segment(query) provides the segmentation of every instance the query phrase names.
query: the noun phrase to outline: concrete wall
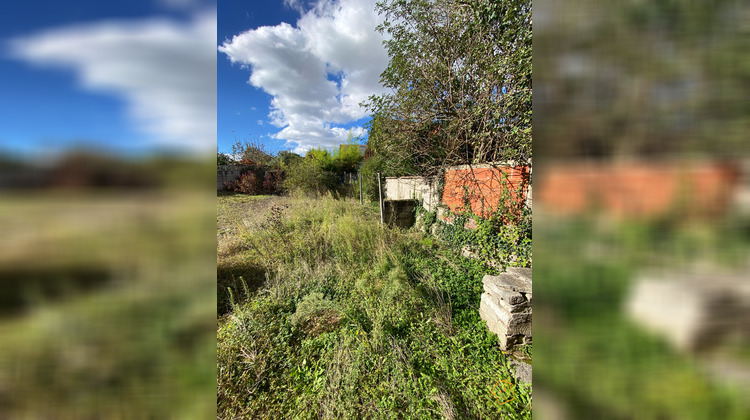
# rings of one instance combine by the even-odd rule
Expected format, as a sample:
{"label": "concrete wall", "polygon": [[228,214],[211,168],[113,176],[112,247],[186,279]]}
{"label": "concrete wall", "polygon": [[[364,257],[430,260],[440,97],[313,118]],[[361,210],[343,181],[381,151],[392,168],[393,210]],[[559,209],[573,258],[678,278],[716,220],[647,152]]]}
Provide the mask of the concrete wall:
{"label": "concrete wall", "polygon": [[383,215],[385,223],[389,225],[404,228],[408,228],[415,224],[415,211],[419,203],[417,200],[409,199],[411,200],[384,200],[383,205]]}
{"label": "concrete wall", "polygon": [[226,184],[230,183],[236,180],[239,176],[244,167],[236,165],[218,165],[217,168],[217,190],[223,190]]}
{"label": "concrete wall", "polygon": [[435,211],[440,202],[440,198],[435,183],[423,177],[410,176],[408,177],[386,177],[385,182],[385,190],[384,199],[389,200],[418,200],[427,211]]}
{"label": "concrete wall", "polygon": [[[473,212],[480,215],[489,216],[502,204],[504,189],[507,190],[506,198],[530,207],[532,203],[531,196],[531,166],[495,164],[484,164],[480,165],[466,165],[447,168],[445,174],[445,184],[441,196],[436,181],[414,176],[400,177],[385,177],[384,200],[396,201],[415,200],[429,211],[437,211],[441,220],[450,222],[440,205],[452,211],[457,212],[462,210],[466,199],[470,201]],[[467,227],[476,227],[471,223]]]}

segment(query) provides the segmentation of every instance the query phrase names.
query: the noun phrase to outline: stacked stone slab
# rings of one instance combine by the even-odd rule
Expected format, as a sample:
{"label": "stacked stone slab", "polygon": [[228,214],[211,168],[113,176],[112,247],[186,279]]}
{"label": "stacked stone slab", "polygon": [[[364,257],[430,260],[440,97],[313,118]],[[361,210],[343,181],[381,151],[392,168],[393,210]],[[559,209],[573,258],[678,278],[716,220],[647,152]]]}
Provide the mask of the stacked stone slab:
{"label": "stacked stone slab", "polygon": [[485,275],[483,279],[484,291],[481,297],[480,308],[480,317],[486,321],[489,330],[498,335],[502,349],[506,351],[523,344],[530,344],[532,340],[532,276],[530,268],[508,268],[507,271],[497,276]]}
{"label": "stacked stone slab", "polygon": [[750,341],[750,284],[746,273],[733,274],[720,272],[716,271],[680,272],[653,274],[645,274],[636,279],[635,284],[626,302],[626,310],[631,319],[648,330],[663,337],[679,350],[689,352],[709,350],[725,341],[739,340]]}

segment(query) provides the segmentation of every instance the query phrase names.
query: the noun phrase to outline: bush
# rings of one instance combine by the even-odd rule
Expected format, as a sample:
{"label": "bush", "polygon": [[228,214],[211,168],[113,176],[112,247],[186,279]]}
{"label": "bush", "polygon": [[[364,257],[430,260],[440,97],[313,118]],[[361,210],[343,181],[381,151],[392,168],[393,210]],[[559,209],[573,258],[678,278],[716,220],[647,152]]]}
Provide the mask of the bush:
{"label": "bush", "polygon": [[241,174],[231,185],[230,189],[234,192],[253,195],[260,194],[262,187],[261,179],[252,171],[248,171]]}
{"label": "bush", "polygon": [[299,191],[310,194],[323,194],[330,191],[332,192],[336,191],[339,184],[338,176],[334,172],[328,171],[321,167],[316,159],[307,158],[294,165],[288,172],[286,178],[283,182],[283,188],[290,192]]}
{"label": "bush", "polygon": [[278,193],[282,190],[283,176],[283,171],[268,171],[265,175],[262,186],[265,193],[272,194]]}
{"label": "bush", "polygon": [[362,188],[363,196],[374,202],[379,200],[377,176],[378,172],[383,172],[384,168],[384,163],[382,157],[375,156],[364,161],[361,168]]}
{"label": "bush", "polygon": [[[466,247],[483,261],[498,263],[503,266],[530,267],[532,260],[532,217],[530,209],[524,208],[516,219],[515,224],[505,223],[507,218],[503,210],[499,210],[488,219],[483,218],[467,211],[453,215],[452,224],[441,223],[439,237],[459,249]],[[465,227],[471,220],[476,227],[471,229]]]}

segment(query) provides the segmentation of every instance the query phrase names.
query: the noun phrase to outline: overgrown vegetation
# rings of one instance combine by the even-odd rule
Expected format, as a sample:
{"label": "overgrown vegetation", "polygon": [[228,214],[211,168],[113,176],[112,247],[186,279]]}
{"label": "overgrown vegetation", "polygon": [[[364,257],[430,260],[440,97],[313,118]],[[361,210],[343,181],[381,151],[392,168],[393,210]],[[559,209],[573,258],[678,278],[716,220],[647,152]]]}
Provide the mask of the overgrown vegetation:
{"label": "overgrown vegetation", "polygon": [[279,194],[291,192],[300,192],[308,194],[323,194],[330,192],[341,194],[348,190],[345,180],[345,175],[357,172],[362,161],[358,145],[359,140],[350,131],[347,143],[342,147],[331,151],[320,148],[314,148],[307,152],[304,157],[288,151],[282,151],[275,154],[268,152],[262,144],[250,141],[237,141],[233,146],[233,155],[238,157],[237,161],[231,160],[227,154],[218,153],[217,164],[227,164],[240,165],[242,169],[237,179],[227,186],[228,190],[238,193],[253,195],[264,194]]}
{"label": "overgrown vegetation", "polygon": [[390,59],[388,66],[381,76],[381,83],[392,91],[388,93],[370,97],[366,105],[374,114],[369,126],[369,146],[385,159],[384,164],[396,175],[418,174],[430,176],[451,165],[514,160],[524,162],[531,158],[531,33],[531,5],[530,1],[456,0],[386,0],[378,3],[377,10],[385,19],[378,29],[390,36],[385,42]]}
{"label": "overgrown vegetation", "polygon": [[[502,210],[498,210],[490,218],[483,218],[468,211],[464,211],[450,216],[452,223],[445,223],[437,219],[436,212],[430,212],[420,209],[418,229],[425,231],[434,231],[444,241],[459,249],[465,249],[481,260],[499,267],[530,267],[532,260],[532,217],[530,209],[524,208],[521,216],[516,223],[505,223]],[[472,220],[474,228],[465,228]]]}
{"label": "overgrown vegetation", "polygon": [[[482,275],[496,271],[477,260],[462,258],[455,250],[438,239],[415,232],[384,229],[379,224],[376,212],[351,200],[335,200],[329,196],[316,199],[296,197],[272,198],[264,204],[254,203],[254,211],[231,210],[237,216],[221,215],[222,220],[237,220],[219,241],[219,271],[227,265],[246,268],[257,276],[251,279],[237,275],[218,306],[227,308],[219,320],[218,343],[218,417],[227,419],[252,415],[257,418],[489,418],[526,419],[531,417],[530,386],[513,384],[514,399],[506,404],[502,392],[493,388],[500,380],[512,381],[505,355],[498,348],[497,337],[490,333],[478,314]],[[220,197],[220,207],[229,210],[224,201],[230,198]]]}
{"label": "overgrown vegetation", "polygon": [[157,160],[143,161],[142,165],[154,165],[170,188],[145,191],[105,189],[46,193],[4,192],[0,209],[0,229],[4,238],[0,260],[0,283],[4,289],[0,323],[0,418],[169,418],[204,419],[216,412],[212,391],[215,386],[215,333],[213,293],[214,245],[205,238],[213,233],[211,215],[215,208],[202,189],[213,170],[211,162],[183,162],[163,158],[164,165],[156,165]]}
{"label": "overgrown vegetation", "polygon": [[537,258],[534,275],[536,283],[545,296],[544,305],[535,306],[534,332],[537,337],[535,350],[534,381],[565,400],[571,418],[581,418],[593,415],[599,418],[747,419],[750,406],[743,390],[710,379],[699,367],[705,355],[695,357],[676,353],[662,340],[643,331],[625,317],[623,307],[634,278],[643,270],[689,266],[697,261],[711,262],[725,268],[746,271],[749,238],[746,219],[726,220],[721,225],[693,222],[683,225],[679,220],[633,221],[619,224],[595,222],[589,219],[561,221],[545,218],[537,221],[535,253]]}

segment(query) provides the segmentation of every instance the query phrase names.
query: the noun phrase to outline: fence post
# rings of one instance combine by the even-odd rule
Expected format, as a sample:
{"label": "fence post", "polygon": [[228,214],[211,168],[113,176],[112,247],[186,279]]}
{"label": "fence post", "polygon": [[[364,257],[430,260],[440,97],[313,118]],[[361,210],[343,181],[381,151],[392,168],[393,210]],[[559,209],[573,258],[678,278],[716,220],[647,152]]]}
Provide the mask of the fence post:
{"label": "fence post", "polygon": [[379,198],[379,202],[381,221],[381,225],[385,224],[384,223],[383,208],[382,189],[381,184],[381,174],[379,171],[377,175],[378,177],[378,182]]}
{"label": "fence post", "polygon": [[359,186],[360,203],[362,206],[363,202],[362,183],[362,177],[361,172],[358,172]]}

